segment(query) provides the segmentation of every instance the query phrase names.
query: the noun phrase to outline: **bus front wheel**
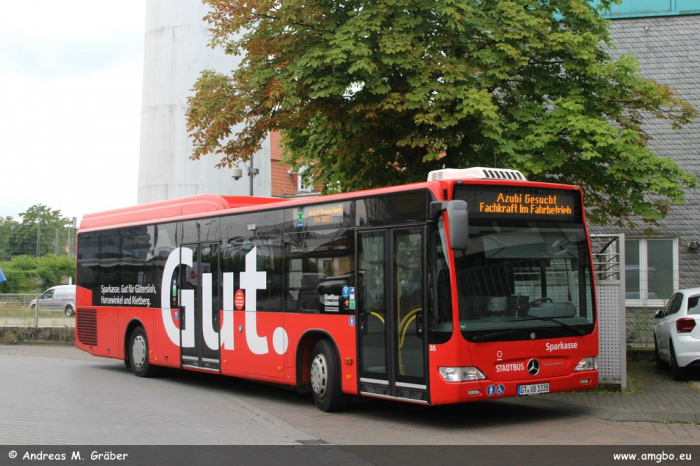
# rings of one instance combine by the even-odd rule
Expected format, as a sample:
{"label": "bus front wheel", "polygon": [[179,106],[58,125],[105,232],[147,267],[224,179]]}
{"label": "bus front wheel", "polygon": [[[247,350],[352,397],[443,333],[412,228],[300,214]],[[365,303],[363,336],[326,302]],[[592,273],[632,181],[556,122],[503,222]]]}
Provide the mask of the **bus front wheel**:
{"label": "bus front wheel", "polygon": [[152,377],[157,375],[160,368],[149,363],[148,356],[148,342],[146,334],[142,327],[138,327],[133,332],[131,336],[130,343],[129,360],[132,371],[136,376],[143,377]]}
{"label": "bus front wheel", "polygon": [[315,402],[318,408],[325,412],[330,412],[342,410],[346,407],[349,401],[348,397],[342,392],[340,375],[341,376],[337,361],[336,353],[332,345],[328,340],[323,339],[316,342],[313,349],[311,359],[310,376],[312,389]]}

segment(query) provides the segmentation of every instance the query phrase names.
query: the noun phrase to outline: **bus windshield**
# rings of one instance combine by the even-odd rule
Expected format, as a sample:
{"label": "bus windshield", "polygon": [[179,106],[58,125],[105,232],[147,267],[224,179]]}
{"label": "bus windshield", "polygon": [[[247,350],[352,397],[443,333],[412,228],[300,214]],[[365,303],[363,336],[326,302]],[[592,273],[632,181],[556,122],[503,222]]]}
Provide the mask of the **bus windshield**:
{"label": "bus windshield", "polygon": [[550,338],[583,335],[593,332],[595,318],[594,313],[591,268],[585,229],[582,224],[549,222],[505,222],[480,220],[470,224],[470,244],[468,250],[455,252],[460,328],[464,337],[470,341],[497,341]]}

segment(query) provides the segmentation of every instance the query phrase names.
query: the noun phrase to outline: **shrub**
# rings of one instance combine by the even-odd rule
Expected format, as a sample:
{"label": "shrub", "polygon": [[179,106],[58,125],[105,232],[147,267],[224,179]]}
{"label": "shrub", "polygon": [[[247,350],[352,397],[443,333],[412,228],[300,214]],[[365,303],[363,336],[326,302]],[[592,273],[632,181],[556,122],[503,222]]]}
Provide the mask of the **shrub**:
{"label": "shrub", "polygon": [[0,293],[33,293],[60,284],[62,277],[72,277],[75,284],[75,261],[70,257],[50,254],[42,257],[24,256],[17,256],[8,261],[0,262],[0,266],[8,280],[0,284]]}

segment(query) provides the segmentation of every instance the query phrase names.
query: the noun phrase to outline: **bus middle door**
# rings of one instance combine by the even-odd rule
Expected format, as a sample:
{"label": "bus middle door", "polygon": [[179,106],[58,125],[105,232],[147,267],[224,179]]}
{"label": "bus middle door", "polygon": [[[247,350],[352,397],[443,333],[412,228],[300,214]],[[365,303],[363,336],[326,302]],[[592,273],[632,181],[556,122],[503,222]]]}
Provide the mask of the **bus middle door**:
{"label": "bus middle door", "polygon": [[219,318],[220,303],[219,262],[219,244],[215,243],[183,244],[181,250],[181,256],[186,248],[192,251],[192,266],[185,265],[181,266],[180,289],[180,305],[181,359],[183,368],[193,368],[216,372],[220,372],[220,340],[219,331],[220,327]]}
{"label": "bus middle door", "polygon": [[400,398],[420,403],[428,403],[426,349],[424,310],[426,299],[426,267],[425,226],[364,231],[358,233],[358,285],[359,301],[358,312],[360,392],[370,396]]}

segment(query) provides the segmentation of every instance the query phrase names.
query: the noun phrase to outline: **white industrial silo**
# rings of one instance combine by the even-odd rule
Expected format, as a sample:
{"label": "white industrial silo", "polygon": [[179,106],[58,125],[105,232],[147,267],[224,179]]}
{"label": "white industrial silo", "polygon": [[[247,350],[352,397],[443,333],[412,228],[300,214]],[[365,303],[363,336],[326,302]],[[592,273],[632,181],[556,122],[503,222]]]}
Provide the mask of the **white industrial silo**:
{"label": "white industrial silo", "polygon": [[[238,65],[239,58],[224,54],[221,48],[213,50],[208,46],[209,37],[208,24],[202,20],[208,9],[198,0],[147,0],[146,24],[138,193],[139,204],[205,193],[225,195],[248,195],[250,191],[247,163],[240,163],[244,176],[236,182],[232,177],[229,169],[215,169],[219,156],[204,156],[198,161],[191,161],[192,144],[186,130],[187,97],[192,94],[192,88],[202,70],[211,69],[228,74]],[[261,149],[254,157],[254,167],[259,169],[260,174],[254,177],[254,196],[270,196],[270,142],[268,136]]]}

